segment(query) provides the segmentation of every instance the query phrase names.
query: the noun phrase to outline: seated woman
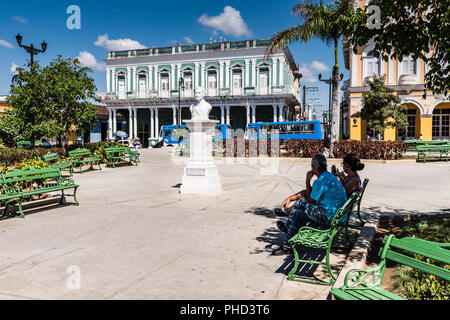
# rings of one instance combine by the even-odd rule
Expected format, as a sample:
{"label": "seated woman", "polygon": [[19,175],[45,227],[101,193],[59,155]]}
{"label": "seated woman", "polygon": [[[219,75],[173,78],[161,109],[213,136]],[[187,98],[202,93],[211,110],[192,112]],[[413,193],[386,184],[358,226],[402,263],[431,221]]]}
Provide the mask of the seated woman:
{"label": "seated woman", "polygon": [[[345,190],[348,198],[354,191],[361,190],[361,180],[357,172],[358,171],[363,170],[365,166],[355,154],[350,154],[345,156],[342,163],[343,169],[343,173],[338,170],[334,174],[339,180],[343,186]],[[281,209],[277,208],[274,211],[277,216],[288,216],[292,210],[293,206],[289,207],[290,204],[306,196],[306,190],[302,190],[302,191],[287,198],[283,201],[281,205]]]}
{"label": "seated woman", "polygon": [[338,170],[334,174],[341,182],[345,190],[348,198],[354,191],[360,191],[362,187],[361,186],[361,180],[357,172],[363,170],[365,166],[356,155],[352,154],[348,154],[348,155],[344,157],[342,165],[343,167],[343,173]]}

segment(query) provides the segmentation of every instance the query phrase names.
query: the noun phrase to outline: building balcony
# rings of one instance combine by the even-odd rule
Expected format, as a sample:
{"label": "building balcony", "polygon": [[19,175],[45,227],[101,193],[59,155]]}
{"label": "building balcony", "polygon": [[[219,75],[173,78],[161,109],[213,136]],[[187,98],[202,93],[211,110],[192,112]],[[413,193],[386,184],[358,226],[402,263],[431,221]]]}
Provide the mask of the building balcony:
{"label": "building balcony", "polygon": [[402,74],[404,75],[400,75],[398,83],[399,85],[403,85],[416,84],[418,83],[417,78],[418,77],[414,74]]}

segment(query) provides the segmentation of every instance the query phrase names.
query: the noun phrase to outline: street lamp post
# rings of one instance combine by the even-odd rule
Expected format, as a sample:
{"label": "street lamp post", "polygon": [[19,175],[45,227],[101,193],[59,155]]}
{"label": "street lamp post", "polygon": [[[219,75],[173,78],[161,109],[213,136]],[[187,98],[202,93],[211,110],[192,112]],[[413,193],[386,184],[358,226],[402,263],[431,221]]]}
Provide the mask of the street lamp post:
{"label": "street lamp post", "polygon": [[31,66],[33,65],[34,61],[34,55],[36,55],[40,53],[44,53],[46,51],[47,47],[47,44],[44,40],[41,45],[42,49],[40,49],[34,48],[34,45],[32,44],[29,46],[22,45],[22,37],[19,33],[16,37],[17,42],[19,46],[20,47],[24,48],[30,55],[31,59],[30,57]]}
{"label": "street lamp post", "polygon": [[185,87],[184,83],[184,79],[181,77],[180,77],[178,85],[178,122],[180,127],[180,129],[182,124],[181,121],[182,121],[181,114],[181,88],[184,92]]}
{"label": "street lamp post", "polygon": [[[322,79],[322,74],[319,74],[319,81],[321,81],[327,83],[329,86],[329,107],[327,120],[328,124],[328,135],[329,135],[331,131],[332,115],[332,109],[331,111],[332,105],[332,75],[330,78],[326,79]],[[343,74],[340,74],[340,82],[343,78]]]}

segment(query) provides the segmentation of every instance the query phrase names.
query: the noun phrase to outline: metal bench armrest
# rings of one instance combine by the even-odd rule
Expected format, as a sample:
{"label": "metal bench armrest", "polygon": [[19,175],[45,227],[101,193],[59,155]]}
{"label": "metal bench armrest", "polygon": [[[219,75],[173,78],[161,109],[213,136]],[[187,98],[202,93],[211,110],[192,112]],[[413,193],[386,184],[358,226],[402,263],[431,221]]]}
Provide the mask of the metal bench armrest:
{"label": "metal bench armrest", "polygon": [[380,265],[368,270],[357,269],[353,269],[348,272],[345,277],[344,284],[344,288],[366,287],[369,288],[381,288],[381,285],[384,272],[384,261]]}

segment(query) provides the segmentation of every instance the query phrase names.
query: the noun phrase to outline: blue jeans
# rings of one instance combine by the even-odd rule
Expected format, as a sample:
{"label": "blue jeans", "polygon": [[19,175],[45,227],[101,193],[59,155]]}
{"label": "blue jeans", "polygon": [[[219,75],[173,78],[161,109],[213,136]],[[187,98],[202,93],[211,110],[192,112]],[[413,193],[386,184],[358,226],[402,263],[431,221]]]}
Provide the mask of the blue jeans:
{"label": "blue jeans", "polygon": [[310,203],[306,198],[302,198],[297,200],[292,209],[288,217],[286,224],[287,229],[286,238],[286,242],[295,235],[297,234],[298,230],[308,222],[313,221],[323,226],[327,227],[331,225],[331,221],[328,215],[326,210],[319,205]]}

